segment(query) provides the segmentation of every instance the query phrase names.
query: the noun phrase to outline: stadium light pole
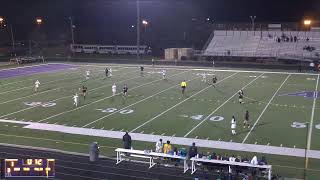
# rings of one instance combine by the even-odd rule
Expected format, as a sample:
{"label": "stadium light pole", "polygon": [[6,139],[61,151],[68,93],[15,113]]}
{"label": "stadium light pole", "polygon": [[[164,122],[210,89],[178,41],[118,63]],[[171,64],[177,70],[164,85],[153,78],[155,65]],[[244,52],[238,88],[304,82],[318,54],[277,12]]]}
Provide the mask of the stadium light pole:
{"label": "stadium light pole", "polygon": [[72,17],[69,17],[70,23],[70,27],[71,35],[72,45],[74,45],[74,27]]}
{"label": "stadium light pole", "polygon": [[136,24],[137,30],[137,60],[140,60],[140,0],[137,0],[136,2],[137,8],[136,6],[137,14],[137,26]]}
{"label": "stadium light pole", "polygon": [[145,32],[146,32],[148,24],[148,21],[144,20],[143,19],[142,23],[144,26]]}

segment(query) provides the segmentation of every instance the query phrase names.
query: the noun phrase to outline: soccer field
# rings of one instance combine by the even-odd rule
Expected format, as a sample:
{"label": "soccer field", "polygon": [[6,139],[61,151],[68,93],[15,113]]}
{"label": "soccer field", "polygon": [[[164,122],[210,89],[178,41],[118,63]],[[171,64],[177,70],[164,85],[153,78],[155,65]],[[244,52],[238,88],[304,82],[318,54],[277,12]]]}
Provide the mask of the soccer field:
{"label": "soccer field", "polygon": [[[309,150],[308,155],[311,159],[310,166],[316,172],[320,170],[316,159],[320,159],[320,109],[319,74],[286,72],[249,71],[214,69],[200,69],[146,66],[142,77],[139,66],[88,64],[90,65],[72,64],[48,64],[22,68],[0,70],[0,120],[1,126],[0,138],[2,143],[17,144],[51,148],[77,152],[87,151],[89,143],[97,140],[102,146],[109,147],[107,155],[113,153],[111,147],[121,146],[121,141],[116,138],[122,137],[124,130],[134,134],[133,139],[139,141],[138,147],[150,147],[152,143],[161,136],[164,140],[170,139],[173,144],[188,145],[195,141],[200,147],[269,154],[282,156],[283,160],[288,156],[300,158],[304,157],[304,147]],[[72,96],[76,93],[80,93],[79,89],[84,85],[89,88],[85,101],[80,94],[80,102],[78,107],[73,106]],[[250,128],[242,128],[246,110],[250,113]],[[237,121],[236,135],[231,135],[231,119],[234,115]],[[187,80],[186,95],[182,95],[179,84],[182,80]],[[112,77],[106,79],[104,71],[106,67],[112,67]],[[238,92],[241,88],[244,92],[244,103],[240,104],[238,100]],[[33,92],[34,83],[37,79],[41,82],[38,93]],[[129,89],[127,97],[122,96],[122,88],[125,83]],[[111,87],[114,82],[117,86],[117,96],[112,96]],[[214,88],[211,84],[211,80],[214,75],[219,79]],[[163,81],[161,72],[163,68],[167,70],[167,79]],[[91,73],[90,80],[85,80],[85,73],[89,69]],[[303,163],[297,165],[286,162],[288,166],[303,167]],[[205,73],[208,82],[203,82],[201,74]]]}

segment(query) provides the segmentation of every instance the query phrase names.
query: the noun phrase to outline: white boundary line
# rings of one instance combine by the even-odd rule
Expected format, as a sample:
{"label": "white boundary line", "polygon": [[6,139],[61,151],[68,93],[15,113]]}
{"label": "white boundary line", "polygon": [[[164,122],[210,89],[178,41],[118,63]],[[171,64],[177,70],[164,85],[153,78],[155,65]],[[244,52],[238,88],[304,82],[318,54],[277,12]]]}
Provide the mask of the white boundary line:
{"label": "white boundary line", "polygon": [[316,103],[316,101],[318,97],[317,98],[318,94],[318,90],[319,80],[320,75],[318,75],[317,79],[316,86],[314,94],[313,104],[312,109],[310,123],[309,127],[309,131],[307,145],[307,150],[310,150],[311,146],[312,135],[313,125],[314,119],[314,115]]}
{"label": "white boundary line", "polygon": [[[51,116],[44,119],[37,121],[40,122],[56,117],[61,115],[64,114],[75,111],[76,110],[81,109],[88,106],[102,101],[110,98],[115,97],[112,95],[110,96],[108,96],[98,100],[92,102],[76,108],[71,110],[65,111]],[[155,82],[163,80],[162,78],[160,79],[159,79],[146,83],[140,85],[132,88],[130,89],[133,90],[147,85],[152,84]],[[127,80],[127,81],[130,80],[138,78],[140,78],[140,76],[138,77],[132,78]],[[122,94],[122,92],[121,92],[119,93],[115,94],[118,95]],[[185,70],[184,72],[178,73],[177,74],[185,73]],[[170,75],[169,77],[171,77]]]}
{"label": "white boundary line", "polygon": [[[188,100],[197,95],[201,93],[211,87],[213,86],[207,86],[207,87],[199,91],[191,96],[187,98],[182,101],[181,101],[173,106],[172,106],[166,110],[155,116],[142,124],[130,131],[131,133],[142,127],[151,122],[157,118],[161,116],[171,110]],[[217,84],[218,84],[223,81],[230,78],[231,77],[239,73],[235,73],[225,78],[220,81],[217,82]]]}
{"label": "white boundary line", "polygon": [[10,68],[0,69],[0,71],[12,70],[16,69],[27,68],[39,66],[48,65],[51,63],[43,63],[45,64],[40,64],[28,66],[24,66],[20,67]]}
{"label": "white boundary line", "polygon": [[213,111],[204,119],[194,127],[187,133],[182,137],[186,137],[190,134],[198,127],[208,119],[216,112],[228,102],[235,96],[237,95],[239,90],[244,89],[250,85],[255,81],[260,78],[260,77],[264,75],[264,74],[265,73],[261,74],[247,84],[240,89],[235,92],[232,96],[223,103]]}
{"label": "white boundary line", "polygon": [[288,75],[277,90],[275,92],[265,107],[257,119],[254,124],[251,128],[250,130],[245,137],[242,142],[243,144],[246,141],[250,134],[257,124],[264,113],[271,103],[272,101],[275,97],[279,91],[285,83],[289,78],[291,75],[292,74],[288,74]]}
{"label": "white boundary line", "polygon": [[[159,69],[167,68],[179,70],[185,70],[190,69],[196,71],[212,71],[231,72],[235,72],[242,73],[240,72],[252,73],[256,73],[275,74],[284,74],[289,75],[287,74],[296,75],[309,75],[316,76],[319,74],[311,73],[304,73],[285,71],[263,71],[245,70],[238,70],[242,68],[236,69],[212,69],[212,67],[204,68],[196,68],[193,66],[178,66],[180,67],[174,66],[165,66],[157,65],[156,67],[152,67],[152,65],[147,65],[139,64],[133,65],[127,64],[123,64],[123,66],[131,67],[136,68],[142,65],[146,67],[148,66],[149,67],[154,69],[161,68]],[[85,66],[98,66],[96,67],[100,66],[98,65],[99,63],[95,64],[97,65],[82,65]],[[104,67],[107,65],[101,65],[103,64],[99,65]],[[257,68],[251,68],[254,69],[259,69]],[[112,63],[110,64],[114,64],[116,63]],[[94,64],[96,63],[91,63]]]}
{"label": "white boundary line", "polygon": [[[166,91],[176,87],[177,86],[179,86],[179,84],[172,86],[157,93],[147,97],[143,99],[129,105],[114,112],[102,117],[95,120],[81,127],[86,127],[103,119],[119,112],[125,109],[135,105],[139,103],[149,99],[153,97]],[[189,82],[195,79],[197,79],[200,77],[195,77],[197,78],[194,78],[190,80],[187,81]],[[185,73],[190,71],[184,71],[186,72],[182,72]],[[177,73],[179,74],[175,74],[178,75],[182,73]]]}
{"label": "white boundary line", "polygon": [[[17,111],[7,114],[0,116],[0,118],[1,118],[14,114],[25,111],[31,109],[38,107],[36,106],[32,107],[30,107]],[[108,84],[101,86],[98,87],[90,90],[87,92],[91,92],[96,90],[99,89],[113,85],[111,84],[113,83],[109,84]],[[70,96],[65,96],[49,101],[50,102],[56,102],[56,101],[70,97],[73,97],[69,95]],[[135,78],[128,79],[117,82],[119,83],[130,80],[138,78],[140,78],[140,76],[136,76]],[[125,75],[130,74],[135,72],[137,71],[131,71],[133,72],[129,72],[122,75]]]}

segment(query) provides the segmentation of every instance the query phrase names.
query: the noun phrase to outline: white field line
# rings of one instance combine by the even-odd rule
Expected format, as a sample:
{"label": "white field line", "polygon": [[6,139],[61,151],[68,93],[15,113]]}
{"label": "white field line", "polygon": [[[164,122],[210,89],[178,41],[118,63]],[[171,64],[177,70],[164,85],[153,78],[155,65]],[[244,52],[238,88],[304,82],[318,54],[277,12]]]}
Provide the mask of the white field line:
{"label": "white field line", "polygon": [[[211,86],[207,86],[207,87],[201,90],[189,97],[178,103],[164,111],[150,119],[137,127],[130,131],[131,133],[135,131],[149,123],[166,113],[171,110],[188,100],[201,93],[209,88],[213,87]],[[223,81],[239,73],[235,73],[223,79],[222,80],[217,82],[217,84],[218,84]]]}
{"label": "white field line", "polygon": [[[17,111],[7,114],[0,116],[0,118],[1,118],[14,114],[25,111],[31,109],[38,107],[36,106],[27,108]],[[113,83],[109,84],[108,84],[101,86],[98,87],[90,90],[87,92],[91,92],[96,90],[99,89],[109,86],[111,86]],[[59,100],[71,97],[73,96],[68,95],[70,96],[66,96],[62,97],[49,101],[50,102],[55,102]],[[136,77],[124,80],[117,82],[119,83],[134,79],[139,78],[140,78],[140,76],[136,76]],[[130,74],[134,72],[129,72],[130,73],[126,73],[126,74]],[[135,72],[137,71],[133,71]]]}
{"label": "white field line", "polygon": [[[51,89],[36,93],[26,96],[25,96],[18,98],[3,102],[0,103],[0,105],[4,104],[18,100],[34,96],[45,93],[53,91],[60,89],[62,88],[54,88],[56,89]],[[68,86],[66,87],[71,87],[75,85],[81,84],[82,81],[78,82],[69,84],[70,85],[72,86]],[[95,81],[97,80],[92,80]]]}
{"label": "white field line", "polygon": [[[317,74],[313,73],[302,73],[296,72],[272,71],[261,71],[247,70],[229,69],[212,69],[212,67],[210,68],[196,68],[189,66],[183,66],[179,67],[175,66],[168,66],[162,65],[164,66],[158,65],[154,67],[153,68],[152,65],[143,65],[146,67],[152,67],[153,69],[161,69],[166,68],[178,70],[186,70],[190,69],[196,71],[212,71],[223,72],[227,72],[250,73],[256,73],[275,74],[283,74],[290,75],[288,74],[295,75],[308,75],[317,76]],[[123,64],[123,66],[132,67],[138,67],[141,65],[139,64],[135,65]],[[87,65],[90,66],[95,66],[100,67],[105,65],[101,65],[93,63],[91,63],[96,65]]]}
{"label": "white field line", "polygon": [[242,142],[242,143],[246,143],[245,142],[249,136],[252,131],[255,127],[264,113],[271,103],[274,98],[285,83],[289,78],[291,75],[290,73],[282,83],[280,86],[273,95],[263,110],[257,119],[254,124],[251,128],[250,130],[245,137]]}
{"label": "white field line", "polygon": [[26,68],[40,66],[48,65],[48,63],[43,63],[45,64],[41,64],[26,66],[12,68],[0,69],[0,71],[3,71],[17,69]]}
{"label": "white field line", "polygon": [[307,145],[307,150],[310,150],[311,145],[312,133],[313,128],[314,116],[315,109],[318,93],[319,77],[320,75],[318,75],[317,79],[316,86],[314,94],[313,106],[312,107],[311,118],[310,120],[309,131]]}
{"label": "white field line", "polygon": [[[142,102],[151,98],[157,95],[174,88],[180,85],[178,84],[173,86],[172,86],[157,93],[147,97],[143,99],[129,105],[114,112],[97,119],[81,127],[86,127],[103,119],[119,112],[130,107]],[[199,78],[200,77],[195,77],[197,78],[194,78],[190,80],[187,81],[189,82],[195,79]],[[175,75],[177,75],[182,73],[179,73]],[[187,71],[185,72],[190,72],[188,71]]]}
{"label": "white field line", "polygon": [[[49,77],[59,76],[63,76],[73,74],[80,73],[84,70],[78,69],[75,71],[65,73],[61,72],[60,72]],[[16,89],[3,92],[0,92],[0,94],[3,94],[12,92],[21,90],[29,88],[34,87],[34,85],[30,86],[28,86],[21,88]],[[31,80],[35,81],[37,79],[35,78],[32,78],[28,79],[20,81],[10,82],[12,83],[1,84],[1,86],[5,86],[10,84],[14,84],[25,81],[31,81]],[[49,84],[53,82],[56,82],[68,79],[71,79],[76,78],[74,77],[72,78],[67,78],[56,80],[51,81],[47,81],[44,83],[42,84]],[[45,73],[49,73],[50,71],[48,72],[42,72]],[[126,68],[124,67],[122,68],[118,68],[121,69]],[[44,80],[40,80],[40,82],[42,81],[46,81]],[[97,69],[99,68],[94,68]],[[34,73],[37,74],[39,73]],[[33,75],[35,74],[30,74]]]}
{"label": "white field line", "polygon": [[[72,112],[76,110],[81,109],[88,106],[102,101],[110,98],[114,96],[112,95],[110,96],[108,96],[101,99],[97,100],[85,105],[78,107],[74,109],[62,112],[51,116],[46,118],[39,121],[37,122],[41,122],[55,117],[71,112]],[[162,78],[157,80],[156,80],[146,83],[140,85],[132,88],[130,89],[132,90],[148,85],[158,81],[164,80]],[[128,80],[139,78],[141,78],[139,77],[141,76],[129,79]],[[118,95],[122,94],[122,92],[121,92],[119,93],[115,94]],[[177,73],[180,74],[185,72],[180,72],[182,73]]]}
{"label": "white field line", "polygon": [[237,95],[239,90],[244,89],[250,85],[255,81],[260,78],[260,77],[264,75],[265,74],[261,74],[240,89],[235,92],[232,96],[223,103],[213,111],[204,119],[194,127],[188,132],[183,136],[186,137],[190,134],[203,123],[208,119],[222,107],[228,102],[235,96]]}

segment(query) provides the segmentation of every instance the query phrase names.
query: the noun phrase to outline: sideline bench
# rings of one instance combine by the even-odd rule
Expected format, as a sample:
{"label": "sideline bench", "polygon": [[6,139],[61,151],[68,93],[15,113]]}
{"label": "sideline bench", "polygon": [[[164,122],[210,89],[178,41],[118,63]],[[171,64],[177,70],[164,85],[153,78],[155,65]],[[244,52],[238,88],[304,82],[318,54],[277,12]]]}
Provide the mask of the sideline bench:
{"label": "sideline bench", "polygon": [[202,162],[206,163],[219,164],[228,165],[229,169],[229,172],[231,172],[233,166],[249,167],[262,169],[266,169],[268,172],[268,179],[271,180],[271,176],[272,166],[270,165],[254,165],[249,163],[239,162],[233,162],[221,160],[207,159],[193,157],[193,158],[189,159],[192,161],[191,170],[191,174],[194,174],[196,171],[197,170],[196,167],[197,162]]}
{"label": "sideline bench", "polygon": [[149,159],[149,168],[152,168],[157,163],[154,163],[154,159],[159,158],[169,158],[183,160],[184,162],[184,173],[188,171],[189,168],[187,164],[187,157],[184,157],[176,155],[172,155],[163,153],[149,152],[141,150],[126,149],[120,148],[118,148],[115,150],[117,154],[117,163],[115,164],[118,164],[125,160],[123,157],[128,156],[125,154],[128,154],[133,157]]}

